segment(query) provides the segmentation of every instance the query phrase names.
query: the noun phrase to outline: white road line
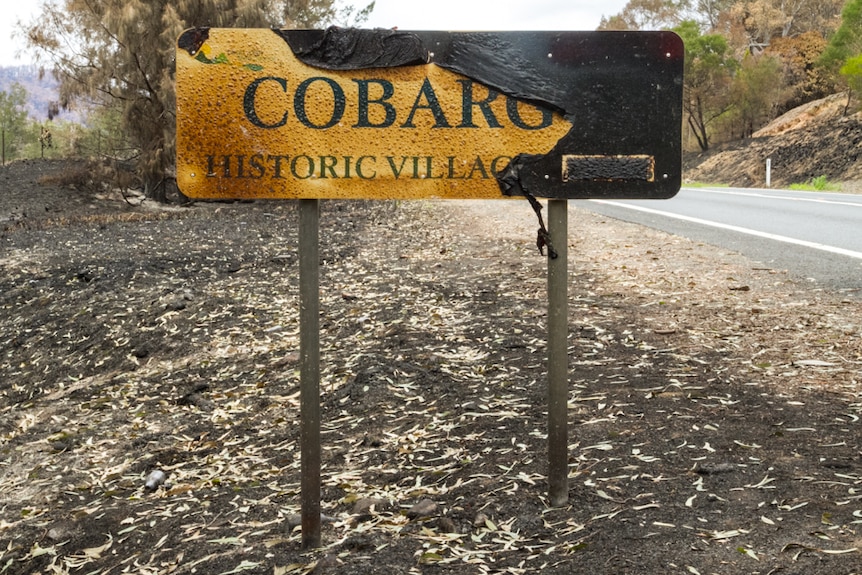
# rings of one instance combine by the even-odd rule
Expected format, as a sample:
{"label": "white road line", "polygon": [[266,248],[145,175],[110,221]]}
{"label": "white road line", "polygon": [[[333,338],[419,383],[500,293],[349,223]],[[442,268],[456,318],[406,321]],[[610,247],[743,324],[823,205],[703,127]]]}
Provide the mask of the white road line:
{"label": "white road line", "polygon": [[821,198],[810,198],[750,192],[743,192],[702,188],[686,188],[681,188],[691,192],[699,192],[728,195],[755,197],[793,201],[818,203],[827,204],[849,206],[858,208],[862,208],[862,203],[858,202],[840,201]]}
{"label": "white road line", "polygon": [[590,200],[596,203],[614,206],[690,222],[698,224],[727,230],[772,240],[801,246],[862,260],[862,252],[858,252],[828,245],[792,238],[737,226],[696,218],[629,204],[604,200]]}

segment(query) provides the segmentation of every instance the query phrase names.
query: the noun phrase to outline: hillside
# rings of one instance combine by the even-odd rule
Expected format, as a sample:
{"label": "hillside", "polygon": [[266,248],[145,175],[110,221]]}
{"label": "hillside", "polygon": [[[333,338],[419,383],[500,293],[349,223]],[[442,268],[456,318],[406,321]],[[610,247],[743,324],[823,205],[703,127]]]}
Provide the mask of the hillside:
{"label": "hillside", "polygon": [[[47,120],[49,104],[58,99],[59,83],[49,74],[45,74],[40,78],[39,66],[25,66],[0,67],[0,91],[6,91],[16,82],[23,86],[27,93],[28,98],[27,105],[28,116],[38,121]],[[60,118],[67,118],[65,112]]]}
{"label": "hillside", "polygon": [[862,146],[862,112],[844,115],[847,97],[843,92],[809,103],[789,111],[755,133],[752,138],[719,146],[707,153],[689,157],[686,161],[685,181],[717,182],[746,187],[765,187],[765,164],[767,157],[771,159],[773,187],[805,182],[820,176],[826,176],[830,181],[841,182],[843,191],[862,191],[862,162],[859,157]]}

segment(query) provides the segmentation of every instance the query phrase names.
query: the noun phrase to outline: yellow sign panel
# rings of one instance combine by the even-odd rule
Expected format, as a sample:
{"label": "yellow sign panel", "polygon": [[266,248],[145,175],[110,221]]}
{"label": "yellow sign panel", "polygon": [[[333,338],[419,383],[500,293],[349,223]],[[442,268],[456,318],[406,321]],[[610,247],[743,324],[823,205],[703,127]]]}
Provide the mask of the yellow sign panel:
{"label": "yellow sign panel", "polygon": [[193,198],[503,198],[495,177],[518,154],[546,154],[572,126],[560,115],[508,97],[473,80],[432,64],[346,71],[326,70],[306,65],[296,58],[287,43],[270,29],[211,29],[201,45],[177,50],[177,176],[181,191]]}

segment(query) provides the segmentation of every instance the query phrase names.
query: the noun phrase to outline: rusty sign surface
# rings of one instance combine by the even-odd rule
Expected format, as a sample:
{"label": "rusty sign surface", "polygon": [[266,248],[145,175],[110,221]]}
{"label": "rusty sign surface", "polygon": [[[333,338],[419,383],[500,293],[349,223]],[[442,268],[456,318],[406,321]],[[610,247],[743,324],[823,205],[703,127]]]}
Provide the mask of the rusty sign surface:
{"label": "rusty sign surface", "polygon": [[669,32],[415,32],[331,28],[327,30],[197,29],[182,34],[177,45],[177,177],[181,191],[193,198],[500,198],[519,195],[561,198],[669,198],[678,191],[681,179],[681,116],[683,45],[678,36]]}

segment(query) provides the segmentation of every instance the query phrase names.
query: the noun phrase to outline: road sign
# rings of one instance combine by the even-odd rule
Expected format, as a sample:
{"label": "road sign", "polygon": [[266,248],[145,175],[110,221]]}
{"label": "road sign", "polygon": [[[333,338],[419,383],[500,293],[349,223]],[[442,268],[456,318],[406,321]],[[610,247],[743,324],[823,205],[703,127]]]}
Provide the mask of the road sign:
{"label": "road sign", "polygon": [[180,36],[177,51],[177,177],[181,191],[193,198],[501,198],[512,195],[564,198],[668,198],[678,191],[681,179],[681,104],[683,47],[680,38],[671,32],[411,32],[333,28],[328,30],[192,29]]}

